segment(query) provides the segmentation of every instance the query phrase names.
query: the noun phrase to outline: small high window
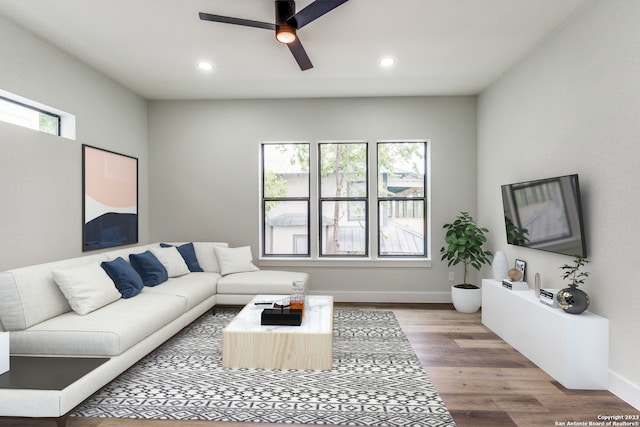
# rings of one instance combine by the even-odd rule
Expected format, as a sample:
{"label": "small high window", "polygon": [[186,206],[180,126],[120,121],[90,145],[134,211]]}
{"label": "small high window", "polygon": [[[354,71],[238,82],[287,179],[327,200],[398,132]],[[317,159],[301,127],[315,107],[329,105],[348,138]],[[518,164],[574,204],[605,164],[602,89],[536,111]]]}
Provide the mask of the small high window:
{"label": "small high window", "polygon": [[0,121],[23,127],[52,135],[61,136],[65,138],[75,140],[76,132],[75,116],[65,112],[38,102],[0,89]]}
{"label": "small high window", "polygon": [[39,131],[60,136],[60,116],[16,101],[5,98],[0,96],[0,120],[9,123]]}

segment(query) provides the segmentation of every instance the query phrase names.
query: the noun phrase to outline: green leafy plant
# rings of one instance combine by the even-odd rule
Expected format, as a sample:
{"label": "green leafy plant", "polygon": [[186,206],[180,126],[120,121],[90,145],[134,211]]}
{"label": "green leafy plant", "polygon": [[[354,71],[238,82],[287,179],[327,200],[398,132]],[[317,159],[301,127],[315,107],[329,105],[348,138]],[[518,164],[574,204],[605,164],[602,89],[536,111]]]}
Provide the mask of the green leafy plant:
{"label": "green leafy plant", "polygon": [[561,270],[563,270],[562,277],[563,280],[569,280],[569,287],[576,287],[579,285],[584,284],[585,280],[588,278],[590,273],[586,271],[581,271],[582,267],[589,263],[589,260],[580,256],[575,256],[574,259],[573,264],[566,264],[560,267]]}
{"label": "green leafy plant", "polygon": [[529,242],[528,233],[529,233],[527,229],[517,227],[509,217],[505,216],[506,229],[507,237],[507,243],[511,244],[523,246]]}
{"label": "green leafy plant", "polygon": [[477,226],[474,219],[466,212],[461,212],[455,220],[451,223],[444,224],[442,228],[446,229],[445,242],[447,245],[442,247],[440,251],[441,255],[441,261],[448,260],[448,266],[456,265],[460,263],[464,263],[464,273],[462,286],[466,287],[475,287],[467,283],[468,266],[470,266],[478,270],[485,264],[489,264],[493,252],[483,249],[483,245],[486,241],[485,233],[489,233],[487,228]]}

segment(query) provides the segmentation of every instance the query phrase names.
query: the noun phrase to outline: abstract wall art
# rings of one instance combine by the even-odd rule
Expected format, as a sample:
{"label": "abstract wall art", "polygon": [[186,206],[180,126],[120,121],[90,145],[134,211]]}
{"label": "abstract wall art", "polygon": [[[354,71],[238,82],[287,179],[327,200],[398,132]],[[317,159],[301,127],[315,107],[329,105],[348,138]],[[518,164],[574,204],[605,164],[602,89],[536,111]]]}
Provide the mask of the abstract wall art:
{"label": "abstract wall art", "polygon": [[116,246],[138,243],[138,158],[128,156],[83,144],[82,149],[83,173],[83,251],[87,251]]}

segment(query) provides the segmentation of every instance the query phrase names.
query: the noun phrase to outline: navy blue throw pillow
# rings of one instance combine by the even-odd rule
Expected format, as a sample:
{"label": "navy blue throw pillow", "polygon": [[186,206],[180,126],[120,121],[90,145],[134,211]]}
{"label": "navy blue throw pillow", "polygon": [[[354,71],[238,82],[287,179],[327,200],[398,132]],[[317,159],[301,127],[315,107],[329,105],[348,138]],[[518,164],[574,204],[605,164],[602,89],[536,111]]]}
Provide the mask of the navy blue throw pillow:
{"label": "navy blue throw pillow", "polygon": [[[186,243],[177,247],[177,249],[187,265],[190,272],[202,272],[204,271],[199,264],[196,256],[194,247],[192,243]],[[174,245],[164,243],[160,243],[160,247],[170,247]]]}
{"label": "navy blue throw pillow", "polygon": [[140,293],[144,285],[142,280],[138,273],[123,258],[119,257],[112,261],[106,261],[101,263],[102,267],[113,281],[116,287],[121,294],[123,298],[130,298]]}
{"label": "navy blue throw pillow", "polygon": [[142,279],[144,285],[152,287],[160,284],[168,280],[168,273],[166,269],[153,253],[147,251],[140,254],[130,254],[129,259],[133,267],[138,273]]}

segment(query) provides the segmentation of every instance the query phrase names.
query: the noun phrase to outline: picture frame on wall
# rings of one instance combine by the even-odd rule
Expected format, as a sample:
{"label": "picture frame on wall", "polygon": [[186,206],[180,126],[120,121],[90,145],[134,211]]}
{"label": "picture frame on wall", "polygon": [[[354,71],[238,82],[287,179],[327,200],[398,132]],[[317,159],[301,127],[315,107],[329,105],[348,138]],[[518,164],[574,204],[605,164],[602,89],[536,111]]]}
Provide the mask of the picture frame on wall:
{"label": "picture frame on wall", "polygon": [[522,273],[521,281],[526,281],[525,277],[526,267],[526,262],[522,260],[518,259],[516,259],[515,262],[515,269],[516,269]]}
{"label": "picture frame on wall", "polygon": [[84,144],[82,144],[82,166],[83,226],[82,239],[83,251],[93,250],[138,243],[138,159],[133,157]]}

